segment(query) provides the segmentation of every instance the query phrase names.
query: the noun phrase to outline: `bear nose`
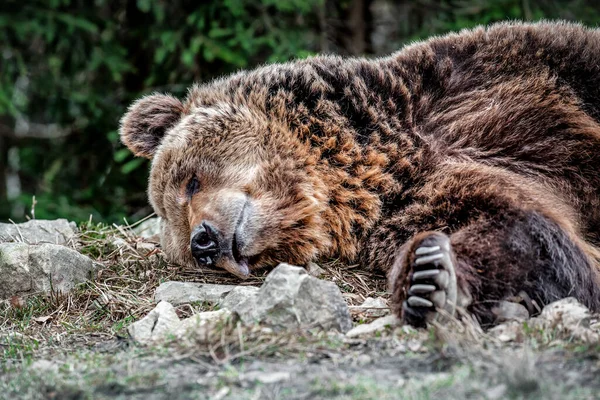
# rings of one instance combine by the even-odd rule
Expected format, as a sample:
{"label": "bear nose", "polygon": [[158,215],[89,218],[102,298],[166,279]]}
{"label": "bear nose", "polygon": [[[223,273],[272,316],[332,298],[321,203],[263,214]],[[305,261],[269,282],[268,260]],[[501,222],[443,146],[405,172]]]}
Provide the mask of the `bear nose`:
{"label": "bear nose", "polygon": [[218,231],[209,223],[204,221],[193,231],[191,239],[191,248],[192,254],[197,261],[201,264],[208,266],[212,265],[215,262],[219,255]]}

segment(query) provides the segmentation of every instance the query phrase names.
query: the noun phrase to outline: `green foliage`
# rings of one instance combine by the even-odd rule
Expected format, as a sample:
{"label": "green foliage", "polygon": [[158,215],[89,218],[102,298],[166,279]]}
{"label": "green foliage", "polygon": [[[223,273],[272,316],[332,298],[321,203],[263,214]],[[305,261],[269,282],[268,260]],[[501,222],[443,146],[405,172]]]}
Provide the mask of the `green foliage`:
{"label": "green foliage", "polygon": [[597,2],[590,0],[500,0],[441,0],[437,1],[425,0],[410,2],[410,14],[414,17],[399,26],[405,41],[419,40],[435,34],[439,34],[507,20],[536,21],[547,19],[561,19],[581,22],[590,26],[596,26],[600,20],[600,8]]}
{"label": "green foliage", "polygon": [[[119,142],[118,123],[128,104],[141,95],[153,92],[169,92],[182,97],[193,82],[203,82],[218,76],[260,64],[307,56],[321,50],[330,36],[338,37],[359,23],[338,21],[356,0],[231,0],[194,2],[186,0],[97,0],[90,2],[79,0],[4,0],[0,5],[0,178],[0,219],[24,220],[31,212],[35,195],[35,218],[65,217],[76,220],[87,220],[91,214],[96,221],[116,222],[127,216],[131,222],[151,212],[145,195],[149,161],[133,157]],[[417,0],[412,2],[388,1],[401,10],[389,45],[396,49],[404,43],[436,34],[506,19],[564,18],[594,25],[600,20],[600,6],[590,0],[497,0]],[[18,176],[20,194],[9,201],[4,176],[8,172]],[[35,131],[33,123],[51,138],[41,139],[25,131]],[[369,4],[382,3],[387,0],[364,0]],[[369,14],[363,12],[358,18],[369,19]],[[327,14],[333,8],[335,16]],[[338,35],[330,35],[337,28]]]}
{"label": "green foliage", "polygon": [[[131,101],[145,93],[169,91],[181,97],[190,84],[261,63],[286,60],[310,54],[314,30],[303,18],[310,18],[320,1],[233,0],[201,2],[177,1],[173,2],[144,0],[130,1],[97,0],[93,3],[74,0],[26,1],[7,0],[0,5],[0,53],[4,59],[0,66],[0,123],[12,128],[19,121],[58,125],[65,134],[53,139],[8,138],[8,144],[18,149],[18,171],[22,186],[22,196],[12,200],[12,204],[24,204],[28,214],[32,203],[32,195],[36,195],[35,217],[40,218],[64,217],[84,221],[91,215],[97,220],[115,221],[134,214],[134,219],[150,212],[145,196],[148,161],[134,157],[120,145],[117,131],[119,119]],[[10,209],[0,208],[0,219],[11,216]],[[26,216],[22,212],[12,218],[22,220]]]}

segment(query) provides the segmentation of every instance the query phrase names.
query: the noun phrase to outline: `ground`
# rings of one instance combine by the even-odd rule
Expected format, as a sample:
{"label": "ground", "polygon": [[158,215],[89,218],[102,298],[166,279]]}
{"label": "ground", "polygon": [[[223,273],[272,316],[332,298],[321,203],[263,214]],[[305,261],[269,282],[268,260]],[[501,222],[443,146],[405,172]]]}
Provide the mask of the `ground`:
{"label": "ground", "polygon": [[[69,295],[56,294],[14,300],[0,305],[0,399],[90,399],[119,398],[146,399],[320,399],[347,399],[514,398],[587,399],[600,398],[600,343],[587,344],[552,329],[530,329],[523,323],[525,335],[516,341],[504,342],[469,324],[447,328],[433,327],[426,330],[399,327],[364,338],[347,338],[340,333],[306,332],[276,333],[260,327],[222,326],[221,340],[209,344],[198,342],[193,337],[149,347],[137,346],[127,339],[126,327],[152,309],[154,288],[166,280],[192,280],[216,283],[231,283],[233,278],[218,272],[203,274],[164,262],[159,250],[150,242],[136,236],[126,227],[108,227],[82,223],[78,249],[105,265],[94,282],[87,283]],[[385,296],[385,277],[368,275],[355,266],[344,266],[332,261],[324,278],[336,282],[350,305],[359,304],[368,296]],[[178,306],[180,317],[211,308],[208,303]],[[355,323],[368,322],[369,316],[353,312]],[[243,283],[258,285],[264,277],[258,277]]]}

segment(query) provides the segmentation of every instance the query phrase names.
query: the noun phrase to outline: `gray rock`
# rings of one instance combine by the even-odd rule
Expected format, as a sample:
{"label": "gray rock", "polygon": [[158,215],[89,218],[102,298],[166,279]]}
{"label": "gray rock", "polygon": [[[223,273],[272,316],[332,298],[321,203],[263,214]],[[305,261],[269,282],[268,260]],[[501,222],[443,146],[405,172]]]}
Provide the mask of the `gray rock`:
{"label": "gray rock", "polygon": [[[592,316],[588,308],[581,304],[574,298],[565,298],[546,305],[539,316],[528,320],[527,325],[531,328],[542,330],[551,329],[560,337],[579,340],[588,343],[598,343],[600,340],[600,333],[591,328],[591,322]],[[525,336],[522,323],[513,320],[497,326],[488,331],[489,334],[504,342],[521,342]]]}
{"label": "gray rock", "polygon": [[245,324],[262,323],[275,329],[291,329],[300,328],[305,329],[317,327],[326,330],[335,329],[342,332],[348,331],[352,326],[350,313],[338,287],[332,282],[323,281],[308,275],[305,269],[285,264],[281,264],[268,275],[257,295],[233,308]]}
{"label": "gray rock", "polygon": [[390,310],[387,304],[386,300],[380,297],[375,298],[367,297],[363,303],[359,306],[353,307],[353,309],[362,312],[364,315],[376,317],[381,317],[389,314]]}
{"label": "gray rock", "polygon": [[75,237],[77,229],[75,223],[69,222],[65,219],[58,219],[56,220],[33,220],[23,223],[18,224],[6,223],[0,223],[0,242],[21,242],[31,244],[45,243],[60,244],[66,244]]}
{"label": "gray rock", "polygon": [[548,329],[553,329],[561,332],[568,337],[588,343],[600,343],[600,333],[592,328],[592,316],[588,308],[579,302],[574,298],[570,297],[556,301],[545,306],[539,317],[533,319],[532,325]]}
{"label": "gray rock", "polygon": [[488,335],[495,338],[501,342],[521,342],[524,337],[523,327],[522,323],[518,321],[513,320],[497,325],[487,331]]}
{"label": "gray rock", "polygon": [[220,307],[225,309],[232,310],[236,309],[239,305],[245,302],[250,301],[257,295],[259,291],[259,287],[247,286],[237,286],[226,295],[219,303]]}
{"label": "gray rock", "polygon": [[258,382],[264,384],[272,384],[291,380],[291,373],[288,371],[267,371],[269,372],[261,371],[251,371],[244,373],[241,377],[241,379],[246,381],[253,382]]}
{"label": "gray rock", "polygon": [[230,318],[232,317],[232,313],[228,310],[222,309],[222,310],[202,312],[181,321],[172,331],[173,334],[176,338],[181,339],[186,337],[191,338],[197,342],[210,342],[215,338],[216,334],[220,332],[218,328]]}
{"label": "gray rock", "polygon": [[59,369],[59,365],[53,361],[42,359],[33,362],[30,367],[31,369],[36,371],[39,373],[43,374],[54,373],[58,373]]}
{"label": "gray rock", "polygon": [[0,299],[5,299],[15,295],[23,295],[53,290],[63,292],[67,292],[71,290],[78,284],[91,278],[97,266],[91,259],[67,247],[51,244],[30,245],[23,243],[0,243]]}
{"label": "gray rock", "polygon": [[138,236],[145,238],[154,240],[159,239],[161,232],[161,218],[157,217],[148,219],[137,226],[133,228],[134,233]]}
{"label": "gray rock", "polygon": [[589,329],[592,316],[588,308],[572,297],[567,298],[556,301],[545,306],[538,318],[546,321],[552,325],[556,326],[559,325],[570,328],[580,327]]}
{"label": "gray rock", "polygon": [[516,321],[522,321],[527,320],[530,316],[528,311],[526,307],[518,303],[507,301],[500,301],[492,308],[492,312],[496,317],[496,322],[504,322],[513,320]]}
{"label": "gray rock", "polygon": [[172,339],[177,339],[190,338],[197,342],[207,342],[213,340],[218,332],[217,327],[231,317],[231,312],[227,310],[223,310],[199,313],[183,320],[180,320],[176,313],[175,308],[169,303],[165,301],[160,301],[156,307],[140,320],[133,323],[127,328],[130,337],[136,342],[143,345],[159,343]]}
{"label": "gray rock", "polygon": [[376,332],[382,331],[389,327],[394,327],[401,324],[401,320],[394,315],[390,315],[377,319],[370,323],[358,325],[346,333],[346,337],[352,338],[355,337],[372,334]]}
{"label": "gray rock", "polygon": [[306,267],[307,267],[308,274],[314,277],[318,278],[322,276],[325,272],[325,269],[324,269],[317,264],[313,262],[309,262]]}
{"label": "gray rock", "polygon": [[223,297],[237,287],[233,285],[224,285],[169,281],[161,284],[156,290],[154,298],[156,302],[166,301],[174,305],[178,305],[193,302],[200,302],[219,303]]}
{"label": "gray rock", "polygon": [[153,310],[140,320],[133,323],[127,328],[130,337],[138,343],[143,345],[152,343],[158,341],[164,340],[168,334],[176,329],[180,323],[180,319],[177,315],[173,306],[167,302],[161,300]]}
{"label": "gray rock", "polygon": [[496,386],[495,386],[486,390],[485,393],[486,394],[485,398],[488,400],[496,400],[508,397],[506,395],[506,394],[508,390],[507,386],[505,384],[501,384]]}
{"label": "gray rock", "polygon": [[127,248],[129,245],[127,241],[122,238],[117,238],[110,242],[110,244],[114,250],[118,249]]}

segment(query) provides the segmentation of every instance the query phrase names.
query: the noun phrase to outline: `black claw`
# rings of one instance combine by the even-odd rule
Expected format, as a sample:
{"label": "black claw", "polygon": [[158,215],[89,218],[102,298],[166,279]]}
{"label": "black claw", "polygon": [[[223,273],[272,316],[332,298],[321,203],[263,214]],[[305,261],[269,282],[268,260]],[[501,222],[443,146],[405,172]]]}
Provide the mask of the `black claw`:
{"label": "black claw", "polygon": [[406,323],[412,326],[419,328],[426,327],[426,313],[430,311],[426,308],[416,307],[412,307],[408,305],[407,300],[403,304],[403,318]]}

